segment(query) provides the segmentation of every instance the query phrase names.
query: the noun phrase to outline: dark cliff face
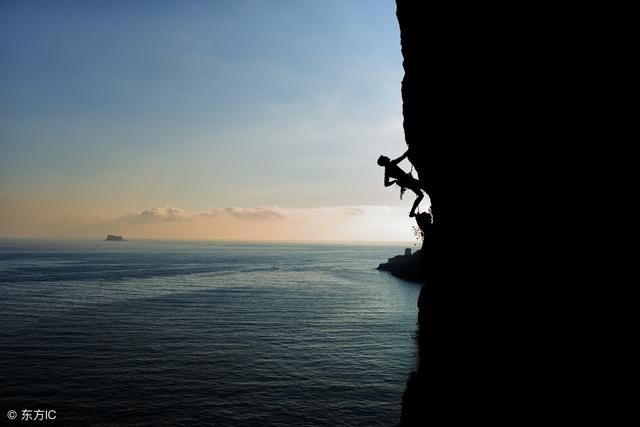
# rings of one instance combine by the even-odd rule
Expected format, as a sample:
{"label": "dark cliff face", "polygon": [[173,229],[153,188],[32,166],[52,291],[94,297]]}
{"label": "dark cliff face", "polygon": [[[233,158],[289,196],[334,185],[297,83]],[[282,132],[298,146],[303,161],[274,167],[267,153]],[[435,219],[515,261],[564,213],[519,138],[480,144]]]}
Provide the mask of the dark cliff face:
{"label": "dark cliff face", "polygon": [[[531,224],[509,219],[518,215],[512,199],[523,190],[512,169],[523,167],[524,158],[540,147],[531,140],[537,128],[544,125],[536,105],[530,104],[527,88],[534,87],[540,76],[528,71],[529,63],[518,60],[518,56],[527,46],[512,27],[519,19],[505,21],[499,13],[484,5],[435,4],[408,0],[396,0],[405,75],[402,84],[404,131],[411,161],[432,202],[434,222],[426,232],[422,254],[427,277],[419,298],[418,335],[419,364],[417,370],[411,374],[403,400],[401,425],[451,425],[458,421],[496,420],[518,407],[512,381],[523,371],[512,358],[514,337],[522,335],[515,321],[535,290],[521,282],[533,269],[515,269],[509,257],[520,254],[510,242],[497,244],[501,238],[499,227],[509,224],[508,234],[514,235]],[[501,383],[502,394],[490,389]],[[517,146],[526,147],[526,154],[515,151]]]}
{"label": "dark cliff face", "polygon": [[[435,222],[444,228],[451,227],[458,215],[477,214],[485,196],[493,193],[484,193],[483,183],[492,172],[487,162],[511,152],[498,151],[497,140],[516,141],[517,135],[511,123],[518,112],[512,111],[508,99],[496,107],[495,96],[513,65],[510,60],[511,51],[495,52],[495,39],[508,38],[508,34],[502,34],[491,28],[485,15],[469,6],[424,3],[410,0],[396,0],[404,73],[402,84],[403,124],[405,139],[409,149],[408,157],[431,199]],[[500,60],[506,64],[495,65]]]}
{"label": "dark cliff face", "polygon": [[439,187],[436,178],[433,173],[435,169],[434,164],[439,160],[437,155],[426,155],[430,144],[432,150],[435,146],[434,141],[430,140],[428,131],[429,120],[425,115],[427,104],[426,62],[421,53],[420,42],[425,38],[424,29],[425,28],[420,8],[413,3],[399,0],[397,4],[397,16],[401,33],[401,47],[403,58],[403,66],[405,73],[402,83],[403,117],[403,125],[406,142],[409,148],[409,160],[413,164],[421,182],[425,183],[432,201],[437,198]]}
{"label": "dark cliff face", "polygon": [[[428,109],[427,74],[425,53],[421,45],[425,37],[425,26],[418,2],[397,0],[397,14],[401,35],[401,45],[405,75],[402,82],[403,124],[406,142],[409,148],[408,158],[413,165],[418,175],[418,179],[425,185],[431,200],[435,223],[426,233],[424,225],[416,221],[425,233],[422,255],[423,270],[433,266],[434,236],[437,232],[437,226],[441,220],[438,203],[440,188],[436,166],[439,159],[437,145],[430,128],[429,117],[424,114]],[[430,350],[431,326],[430,319],[432,299],[430,290],[431,282],[423,285],[418,303],[419,312],[417,341],[419,358],[417,370],[410,375],[405,393],[403,397],[401,426],[419,425],[429,419],[431,406],[429,396]]]}
{"label": "dark cliff face", "polygon": [[459,59],[465,55],[464,49],[470,45],[466,40],[458,46],[459,29],[451,22],[458,18],[457,14],[432,4],[426,5],[416,1],[397,0],[397,17],[400,29],[404,74],[402,85],[404,139],[409,147],[409,159],[428,192],[434,211],[436,223],[442,223],[448,220],[449,206],[444,198],[458,179],[460,162],[463,156],[462,144],[466,143],[469,127],[460,121],[461,114],[475,107],[472,100],[465,99],[475,64],[473,60],[462,63]]}

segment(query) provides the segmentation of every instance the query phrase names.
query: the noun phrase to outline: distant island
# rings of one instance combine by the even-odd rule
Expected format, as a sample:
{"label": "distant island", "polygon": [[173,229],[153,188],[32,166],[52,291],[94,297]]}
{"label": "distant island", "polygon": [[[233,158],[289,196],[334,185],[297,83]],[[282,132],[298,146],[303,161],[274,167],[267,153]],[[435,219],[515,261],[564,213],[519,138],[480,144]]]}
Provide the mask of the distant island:
{"label": "distant island", "polygon": [[105,241],[126,241],[122,236],[114,235],[107,235]]}

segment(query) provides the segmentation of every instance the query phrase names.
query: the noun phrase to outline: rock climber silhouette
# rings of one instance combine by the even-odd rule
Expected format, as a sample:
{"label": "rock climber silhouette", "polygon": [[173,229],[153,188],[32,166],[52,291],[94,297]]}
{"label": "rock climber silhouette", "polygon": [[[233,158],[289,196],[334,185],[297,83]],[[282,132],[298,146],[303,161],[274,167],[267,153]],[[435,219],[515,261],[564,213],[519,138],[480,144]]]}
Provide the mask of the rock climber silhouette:
{"label": "rock climber silhouette", "polygon": [[[424,197],[423,189],[426,193],[426,189],[420,181],[416,179],[409,173],[404,172],[398,165],[398,164],[407,157],[408,153],[408,149],[404,154],[396,159],[392,160],[383,155],[378,158],[377,164],[385,168],[384,185],[387,187],[393,185],[394,183],[401,187],[401,196],[407,188],[414,192],[417,196],[409,215],[411,217],[415,217],[417,207]],[[395,180],[391,182],[390,178],[395,178]]]}

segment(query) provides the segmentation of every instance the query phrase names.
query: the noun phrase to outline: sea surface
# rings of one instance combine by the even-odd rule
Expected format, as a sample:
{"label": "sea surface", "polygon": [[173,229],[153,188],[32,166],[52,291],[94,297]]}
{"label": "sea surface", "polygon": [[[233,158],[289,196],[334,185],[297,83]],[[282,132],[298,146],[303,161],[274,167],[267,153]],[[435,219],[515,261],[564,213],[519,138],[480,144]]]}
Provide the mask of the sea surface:
{"label": "sea surface", "polygon": [[[404,246],[344,244],[257,244],[210,242],[0,240],[0,425],[134,425],[297,426],[393,426],[399,423],[401,399],[409,372],[414,368],[416,347],[412,336],[416,328],[418,285],[404,282],[374,268],[381,262],[403,252]],[[23,410],[55,410],[56,421],[21,421]],[[17,419],[9,422],[6,412],[16,410]]]}

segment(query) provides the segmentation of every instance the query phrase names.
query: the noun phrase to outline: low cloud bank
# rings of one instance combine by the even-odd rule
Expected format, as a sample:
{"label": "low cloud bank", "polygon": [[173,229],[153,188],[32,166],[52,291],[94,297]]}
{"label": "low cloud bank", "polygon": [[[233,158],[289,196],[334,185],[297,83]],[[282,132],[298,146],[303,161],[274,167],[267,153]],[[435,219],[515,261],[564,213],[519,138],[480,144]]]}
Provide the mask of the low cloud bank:
{"label": "low cloud bank", "polygon": [[116,224],[137,224],[211,219],[227,217],[245,221],[260,221],[284,219],[290,218],[295,219],[315,217],[328,218],[349,217],[363,215],[388,214],[393,210],[386,206],[366,206],[347,206],[312,208],[282,208],[275,206],[268,206],[248,208],[231,207],[227,208],[218,208],[202,212],[190,212],[174,207],[158,207],[145,210],[140,212],[130,213],[112,220]]}
{"label": "low cloud bank", "polygon": [[314,240],[351,241],[355,240],[376,241],[409,241],[413,239],[411,229],[412,222],[408,217],[405,209],[385,206],[361,205],[306,208],[285,208],[274,206],[217,208],[205,211],[194,212],[171,206],[151,208],[112,218],[83,218],[79,216],[54,219],[43,219],[33,223],[0,224],[0,234],[9,237],[65,237],[100,238],[107,234],[120,234],[130,239],[141,238],[176,239],[283,240]]}

